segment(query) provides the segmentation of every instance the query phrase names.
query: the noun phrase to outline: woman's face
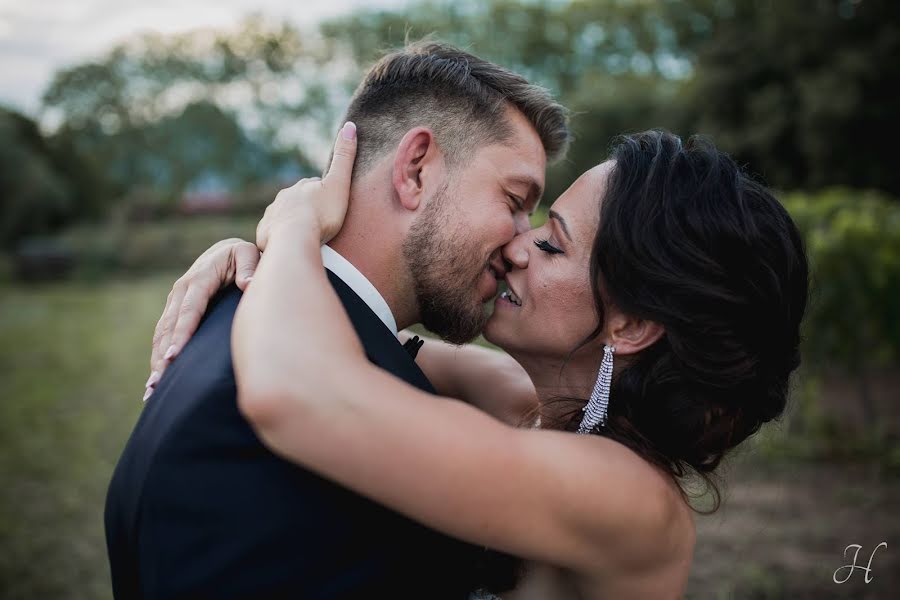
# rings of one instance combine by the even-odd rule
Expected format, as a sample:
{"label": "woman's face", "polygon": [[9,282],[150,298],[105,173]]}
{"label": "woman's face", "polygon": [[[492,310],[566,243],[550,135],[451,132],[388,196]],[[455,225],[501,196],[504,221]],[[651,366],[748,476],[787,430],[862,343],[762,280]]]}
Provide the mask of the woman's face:
{"label": "woman's face", "polygon": [[516,357],[564,358],[596,328],[597,317],[590,281],[590,253],[599,222],[599,207],[613,163],[609,161],[597,166],[580,176],[550,207],[549,218],[543,226],[519,235],[502,249],[504,257],[512,265],[506,276],[508,291],[496,300],[494,311],[484,330],[484,337]]}

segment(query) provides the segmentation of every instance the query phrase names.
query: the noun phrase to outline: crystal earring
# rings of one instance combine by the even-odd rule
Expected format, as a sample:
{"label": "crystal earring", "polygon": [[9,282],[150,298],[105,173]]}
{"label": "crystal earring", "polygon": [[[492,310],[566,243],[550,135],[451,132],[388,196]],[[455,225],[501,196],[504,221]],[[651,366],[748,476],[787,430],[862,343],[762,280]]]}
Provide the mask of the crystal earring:
{"label": "crystal earring", "polygon": [[589,401],[583,409],[584,415],[578,429],[579,434],[590,433],[598,425],[604,426],[606,422],[613,368],[613,357],[615,350],[614,346],[605,345],[603,359],[599,370],[598,377]]}

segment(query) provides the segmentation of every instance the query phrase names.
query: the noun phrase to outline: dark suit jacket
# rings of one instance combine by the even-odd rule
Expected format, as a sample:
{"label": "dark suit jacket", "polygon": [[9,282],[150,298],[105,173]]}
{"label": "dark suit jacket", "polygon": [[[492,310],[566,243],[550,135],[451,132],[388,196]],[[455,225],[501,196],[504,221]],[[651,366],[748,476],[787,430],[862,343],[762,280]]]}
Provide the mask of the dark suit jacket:
{"label": "dark suit jacket", "polygon": [[[476,586],[476,564],[484,561],[485,551],[435,532],[274,455],[262,445],[237,408],[230,347],[231,322],[242,292],[232,286],[217,298],[192,339],[169,368],[144,409],[115,470],[107,496],[105,522],[114,593],[117,598],[465,598]],[[329,271],[330,278],[347,311],[371,361],[413,385],[433,393],[433,387],[390,331],[350,288]]]}

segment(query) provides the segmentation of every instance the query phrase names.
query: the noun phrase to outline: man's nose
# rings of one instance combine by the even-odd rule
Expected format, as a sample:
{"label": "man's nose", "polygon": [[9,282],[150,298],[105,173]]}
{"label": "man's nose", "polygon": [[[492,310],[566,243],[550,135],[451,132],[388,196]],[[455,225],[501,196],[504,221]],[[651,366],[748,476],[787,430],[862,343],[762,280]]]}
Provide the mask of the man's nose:
{"label": "man's nose", "polygon": [[520,235],[530,230],[531,226],[529,215],[523,211],[518,211],[514,219],[515,223],[516,235]]}

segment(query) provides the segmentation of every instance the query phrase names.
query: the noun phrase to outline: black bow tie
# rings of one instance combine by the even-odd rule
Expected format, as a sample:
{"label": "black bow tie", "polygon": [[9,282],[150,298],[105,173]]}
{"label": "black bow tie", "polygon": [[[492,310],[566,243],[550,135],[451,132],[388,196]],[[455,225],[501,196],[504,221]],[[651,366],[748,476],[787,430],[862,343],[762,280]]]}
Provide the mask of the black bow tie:
{"label": "black bow tie", "polygon": [[415,359],[419,350],[424,343],[424,340],[420,339],[419,336],[414,336],[405,342],[402,347],[408,352],[413,359]]}

